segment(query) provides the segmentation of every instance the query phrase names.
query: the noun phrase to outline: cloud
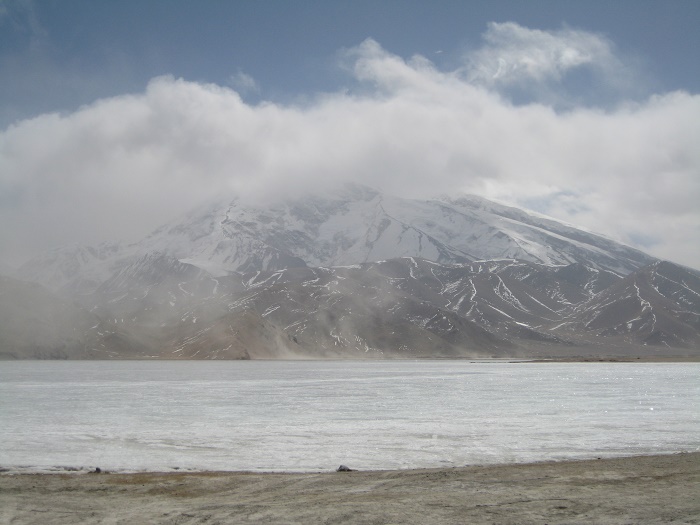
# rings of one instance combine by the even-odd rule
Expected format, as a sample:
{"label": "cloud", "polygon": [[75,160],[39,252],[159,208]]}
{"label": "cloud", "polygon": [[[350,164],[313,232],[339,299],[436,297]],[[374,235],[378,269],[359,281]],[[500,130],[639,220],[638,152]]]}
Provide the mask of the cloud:
{"label": "cloud", "polygon": [[511,22],[509,23],[490,23],[484,37],[487,45],[468,58],[468,69],[470,80],[486,84],[509,84],[532,81],[561,80],[564,75],[572,69],[584,66],[589,66],[615,70],[620,64],[612,51],[612,44],[602,36],[586,32],[567,28],[557,31],[532,30]]}
{"label": "cloud", "polygon": [[481,85],[515,98],[538,101],[565,106],[581,102],[584,98],[589,101],[617,100],[618,96],[639,90],[635,82],[641,74],[634,60],[628,57],[623,60],[618,56],[612,42],[602,35],[567,27],[554,31],[546,31],[526,28],[515,23],[490,23],[484,36],[485,46],[467,56],[461,73],[472,83]]}
{"label": "cloud", "polygon": [[259,87],[257,83],[253,77],[239,70],[237,73],[231,76],[230,80],[232,87],[240,93],[259,93]]}
{"label": "cloud", "polygon": [[[48,114],[10,126],[0,136],[0,252],[13,261],[53,245],[120,238],[134,240],[201,201],[227,193],[242,192],[249,198],[303,192],[329,181],[355,180],[403,196],[425,198],[444,193],[471,192],[517,205],[529,205],[561,219],[644,247],[657,255],[700,268],[700,211],[696,203],[700,202],[700,96],[681,92],[662,94],[612,109],[584,108],[559,111],[543,103],[516,105],[488,86],[465,77],[463,70],[441,71],[420,55],[406,60],[387,51],[371,39],[344,54],[344,63],[358,85],[296,105],[269,103],[248,104],[233,89],[167,77],[152,79],[144,93],[101,100],[68,115]],[[540,76],[557,75],[543,67]]]}

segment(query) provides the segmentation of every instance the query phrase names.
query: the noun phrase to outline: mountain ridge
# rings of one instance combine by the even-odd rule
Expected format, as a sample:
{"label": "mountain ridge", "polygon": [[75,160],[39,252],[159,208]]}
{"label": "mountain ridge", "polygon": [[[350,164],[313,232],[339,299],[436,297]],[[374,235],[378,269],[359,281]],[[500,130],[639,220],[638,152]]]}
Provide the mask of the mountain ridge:
{"label": "mountain ridge", "polygon": [[86,290],[108,277],[123,260],[158,251],[196,265],[214,275],[302,266],[340,266],[410,256],[451,264],[505,258],[552,264],[568,264],[580,260],[623,275],[656,260],[646,254],[601,236],[575,229],[566,224],[495,203],[476,196],[461,196],[455,199],[416,200],[392,197],[360,185],[346,185],[335,191],[300,197],[265,206],[246,204],[239,198],[217,200],[216,204],[202,206],[159,228],[140,241],[131,245],[104,243],[96,247],[77,247],[73,250],[56,250],[26,263],[17,271],[21,278],[42,283],[52,289]]}
{"label": "mountain ridge", "polygon": [[[700,272],[657,259],[607,238],[550,219],[473,196],[422,200],[395,198],[363,186],[351,185],[264,205],[233,198],[198,207],[133,244],[104,243],[96,247],[77,247],[54,250],[26,264],[17,271],[24,279],[48,286],[44,302],[66,301],[98,320],[99,330],[88,331],[84,323],[74,326],[72,344],[83,349],[56,355],[193,359],[208,358],[232,359],[410,357],[566,357],[604,354],[639,355],[698,352],[700,343]],[[7,353],[16,356],[47,355],[50,340],[32,354],[31,345]],[[56,339],[57,348],[67,339]]]}

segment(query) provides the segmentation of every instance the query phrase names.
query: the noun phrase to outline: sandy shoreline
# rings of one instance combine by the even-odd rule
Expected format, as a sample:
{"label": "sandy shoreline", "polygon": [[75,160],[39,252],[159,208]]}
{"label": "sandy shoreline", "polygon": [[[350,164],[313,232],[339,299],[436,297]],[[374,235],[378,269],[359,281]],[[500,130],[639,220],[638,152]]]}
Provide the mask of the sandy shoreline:
{"label": "sandy shoreline", "polygon": [[210,472],[196,473],[86,474],[21,474],[0,476],[0,523],[36,524],[103,523],[174,523],[178,524],[215,523],[467,523],[473,524],[492,523],[700,523],[700,452],[665,455],[578,461],[395,471],[276,474]]}

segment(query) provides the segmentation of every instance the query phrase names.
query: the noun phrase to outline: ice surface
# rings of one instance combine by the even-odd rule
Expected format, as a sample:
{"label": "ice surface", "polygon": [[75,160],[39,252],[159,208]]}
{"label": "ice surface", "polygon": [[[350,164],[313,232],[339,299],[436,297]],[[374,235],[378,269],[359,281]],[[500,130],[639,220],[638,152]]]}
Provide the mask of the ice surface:
{"label": "ice surface", "polygon": [[357,469],[391,469],[693,451],[700,449],[700,364],[549,363],[545,364],[455,361],[281,362],[31,362],[3,362],[0,371],[0,466],[12,470],[55,471],[67,467],[137,470],[202,469],[269,471],[309,471],[334,469],[341,463]]}

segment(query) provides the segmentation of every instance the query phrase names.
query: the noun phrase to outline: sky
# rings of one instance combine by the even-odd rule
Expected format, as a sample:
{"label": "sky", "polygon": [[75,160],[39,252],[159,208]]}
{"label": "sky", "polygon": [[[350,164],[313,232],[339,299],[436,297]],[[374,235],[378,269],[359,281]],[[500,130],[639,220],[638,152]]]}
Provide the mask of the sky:
{"label": "sky", "polygon": [[692,0],[543,1],[430,1],[133,0],[0,0],[0,263],[16,266],[51,247],[115,240],[134,241],[205,200],[230,194],[262,200],[310,190],[325,182],[356,181],[396,195],[413,198],[471,193],[545,214],[631,245],[658,257],[700,269],[700,30],[700,2]]}

